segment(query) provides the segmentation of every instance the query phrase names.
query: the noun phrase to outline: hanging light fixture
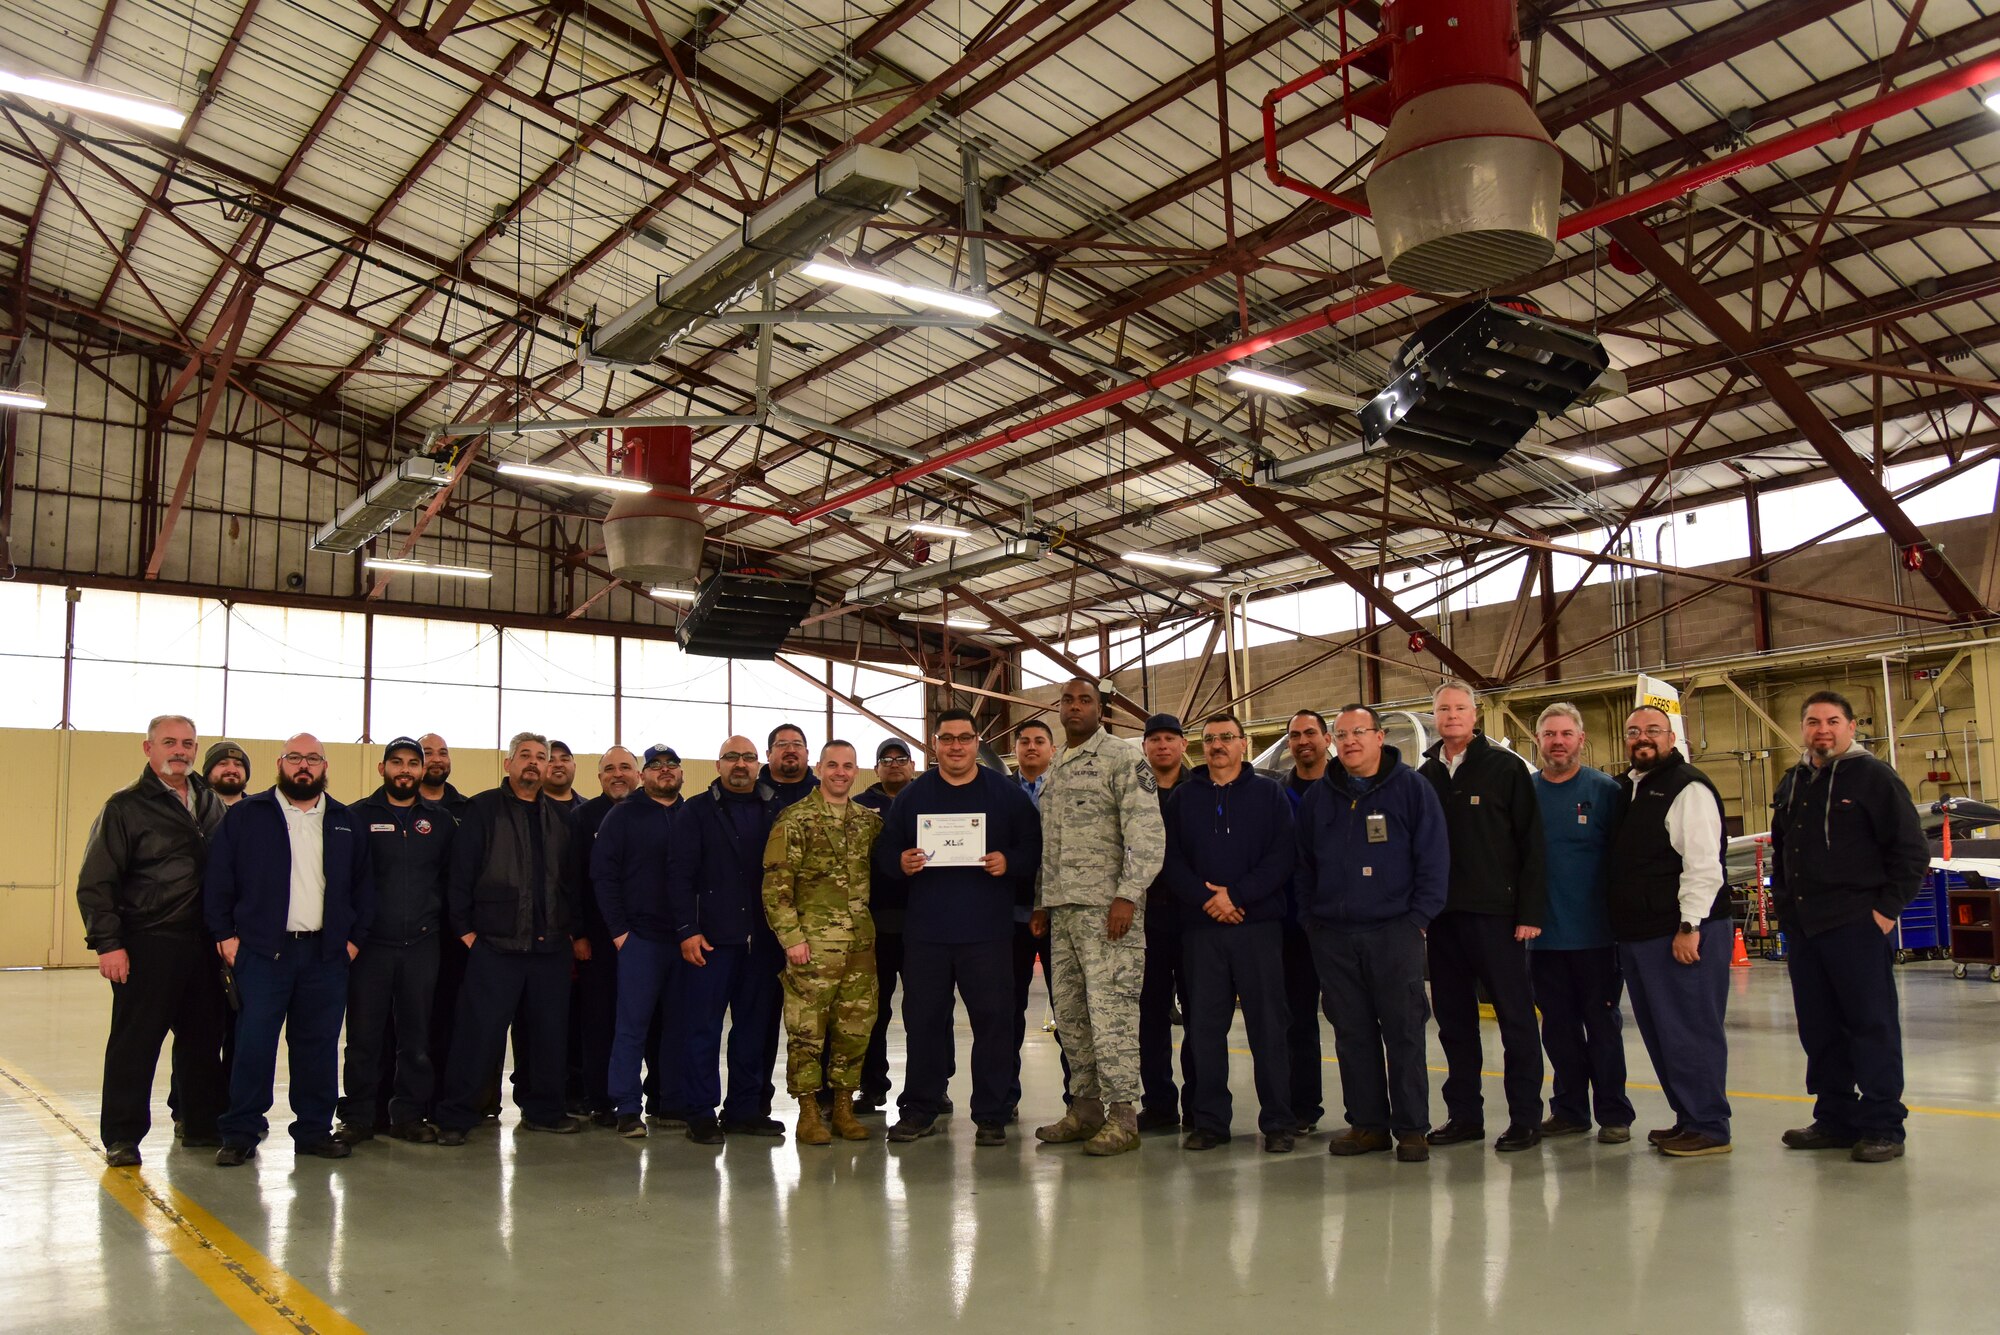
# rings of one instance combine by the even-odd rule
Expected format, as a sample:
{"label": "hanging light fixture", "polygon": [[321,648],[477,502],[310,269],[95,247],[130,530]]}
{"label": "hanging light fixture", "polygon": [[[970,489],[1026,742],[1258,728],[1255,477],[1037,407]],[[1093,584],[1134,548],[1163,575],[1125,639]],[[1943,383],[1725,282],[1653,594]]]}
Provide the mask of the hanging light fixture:
{"label": "hanging light fixture", "polygon": [[1222,566],[1206,560],[1148,551],[1123,552],[1122,559],[1129,563],[1159,569],[1205,575],[1221,574]]}
{"label": "hanging light fixture", "polygon": [[0,91],[26,99],[51,103],[88,114],[176,131],[184,126],[187,117],[171,104],[99,86],[48,77],[0,70]]}
{"label": "hanging light fixture", "polygon": [[20,388],[0,388],[0,408],[9,408],[23,411],[38,412],[45,410],[47,405],[43,395]]}
{"label": "hanging light fixture", "polygon": [[903,283],[884,274],[814,260],[801,268],[801,275],[815,280],[860,288],[916,304],[950,311],[981,319],[992,319],[1001,313],[998,306],[986,300],[942,289]]}
{"label": "hanging light fixture", "polygon": [[363,563],[368,569],[474,579],[489,579],[493,576],[490,570],[466,566],[427,563],[419,561],[385,558],[368,558]]}
{"label": "hanging light fixture", "polygon": [[496,468],[500,474],[527,479],[590,489],[638,494],[651,492],[651,485],[642,479],[604,474],[580,473],[520,463],[502,463]]}

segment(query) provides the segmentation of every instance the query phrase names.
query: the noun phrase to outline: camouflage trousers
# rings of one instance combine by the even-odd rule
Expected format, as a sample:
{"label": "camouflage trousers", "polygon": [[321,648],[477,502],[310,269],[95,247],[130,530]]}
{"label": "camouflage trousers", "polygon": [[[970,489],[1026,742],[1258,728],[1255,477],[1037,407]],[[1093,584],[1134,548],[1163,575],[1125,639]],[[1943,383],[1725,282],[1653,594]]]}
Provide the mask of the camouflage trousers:
{"label": "camouflage trousers", "polygon": [[1106,907],[1060,906],[1049,911],[1052,1006],[1059,1040],[1070,1067],[1070,1093],[1078,1099],[1100,1099],[1106,1103],[1136,1102],[1140,1099],[1139,1008],[1146,956],[1143,930],[1138,922],[1116,943],[1106,935]]}
{"label": "camouflage trousers", "polygon": [[788,1037],[787,1091],[795,1096],[809,1095],[821,1088],[823,1059],[826,1085],[836,1090],[857,1090],[878,1007],[878,977],[873,943],[857,946],[846,941],[810,942],[811,958],[805,965],[787,964],[782,975],[784,1021]]}

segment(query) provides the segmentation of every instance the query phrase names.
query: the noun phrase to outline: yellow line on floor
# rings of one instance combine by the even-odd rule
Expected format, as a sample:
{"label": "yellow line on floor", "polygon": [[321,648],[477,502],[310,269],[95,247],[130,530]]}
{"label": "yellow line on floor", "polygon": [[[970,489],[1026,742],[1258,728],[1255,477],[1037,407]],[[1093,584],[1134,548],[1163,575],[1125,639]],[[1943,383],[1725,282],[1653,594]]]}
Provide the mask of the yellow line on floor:
{"label": "yellow line on floor", "polygon": [[99,1185],[254,1332],[282,1335],[364,1335],[364,1331],[181,1192],[139,1170],[103,1167],[101,1150],[56,1095],[19,1071],[0,1063],[0,1088],[37,1118],[63,1148],[100,1174]]}
{"label": "yellow line on floor", "polygon": [[[1915,1114],[2000,1120],[2000,1111],[1948,1108],[1919,1105],[1906,1105],[1908,1113]],[[1808,1104],[1815,1102],[1813,1096],[1752,1091],[1728,1090],[1728,1098]],[[1628,1087],[1660,1092],[1661,1086],[1644,1082],[1628,1081]],[[1484,1078],[1498,1080],[1504,1078],[1504,1072],[1481,1070]],[[1427,1070],[1441,1074],[1449,1073],[1447,1067],[1427,1066]],[[1250,1050],[1231,1048],[1231,1054],[1251,1056]],[[1339,1064],[1336,1057],[1321,1057],[1324,1064]]]}

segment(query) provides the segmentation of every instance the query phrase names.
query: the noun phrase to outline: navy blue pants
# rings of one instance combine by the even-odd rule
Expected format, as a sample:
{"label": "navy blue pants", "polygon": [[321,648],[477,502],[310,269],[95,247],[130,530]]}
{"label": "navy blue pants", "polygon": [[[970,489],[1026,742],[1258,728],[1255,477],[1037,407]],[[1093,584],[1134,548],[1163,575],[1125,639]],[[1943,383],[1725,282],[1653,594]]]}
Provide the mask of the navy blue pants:
{"label": "navy blue pants", "polygon": [[1298,1123],[1288,1101],[1291,1085],[1286,1037],[1289,1022],[1282,962],[1282,923],[1272,921],[1187,930],[1182,934],[1183,976],[1188,993],[1185,1059],[1191,1057],[1184,1102],[1186,1127],[1224,1137],[1230,1135],[1233,1107],[1228,1081],[1228,1036],[1239,998],[1252,1054],[1253,1079],[1259,1102],[1258,1126],[1263,1133],[1292,1132]]}
{"label": "navy blue pants", "polygon": [[1287,1030],[1288,1065],[1290,1073],[1290,1107],[1301,1126],[1316,1124],[1324,1115],[1323,1056],[1320,1023],[1322,992],[1309,935],[1303,926],[1289,920],[1283,925],[1282,940],[1283,967],[1289,1019]]}
{"label": "navy blue pants", "polygon": [[[661,1099],[669,1108],[699,1120],[714,1116],[719,1104],[724,1122],[745,1122],[769,1116],[775,1091],[772,1078],[778,1050],[782,1015],[781,971],[785,956],[773,937],[759,937],[754,944],[713,946],[701,967],[684,963],[670,970],[668,1024],[672,1078],[666,1080]],[[728,1022],[728,1085],[725,1099],[720,1073],[725,1015]]]}
{"label": "navy blue pants", "polygon": [[229,1106],[217,1124],[224,1143],[247,1146],[255,1144],[273,1102],[277,1050],[282,1030],[289,1053],[289,1102],[295,1118],[288,1128],[296,1146],[314,1146],[329,1140],[338,1098],[339,1038],[347,1001],[349,964],[344,943],[324,951],[319,934],[289,941],[276,959],[240,948],[233,968],[239,1000],[236,1053],[230,1079]]}
{"label": "navy blue pants", "polygon": [[1448,1118],[1483,1126],[1482,1051],[1478,989],[1483,984],[1497,1018],[1503,1050],[1503,1083],[1510,1127],[1537,1127],[1542,1115],[1543,1058],[1535,1018],[1535,1004],[1525,944],[1514,939],[1515,922],[1505,915],[1447,911],[1430,924],[1427,939],[1433,1005],[1448,1071],[1442,1090]]}
{"label": "navy blue pants", "polygon": [[504,1056],[510,1025],[516,1042],[514,1097],[526,1120],[549,1125],[564,1118],[565,1054],[572,957],[566,943],[559,949],[536,952],[500,952],[481,941],[471,948],[457,1002],[456,1028],[436,1120],[440,1127],[469,1131],[483,1117],[491,1081]]}
{"label": "navy blue pants", "polygon": [[353,1128],[373,1129],[377,1124],[384,1070],[389,1072],[390,1095],[386,1111],[391,1127],[421,1119],[434,1098],[435,1074],[429,1050],[430,1013],[435,998],[439,953],[436,935],[408,944],[368,943],[350,965],[345,1063],[345,1097],[339,1102],[340,1121]]}
{"label": "navy blue pants", "polygon": [[[1147,947],[1139,1007],[1139,1044],[1142,1108],[1181,1115],[1181,1089],[1176,1086],[1172,1013],[1178,1003],[1185,1020],[1190,1006],[1182,930],[1155,930],[1149,914],[1146,932]],[[1184,1038],[1179,1054],[1180,1086],[1190,1084],[1192,1066],[1188,1041]]]}
{"label": "navy blue pants", "polygon": [[[1015,1017],[1016,1053],[1023,1051],[1027,1032],[1027,1013],[1036,963],[1039,959],[1046,992],[1053,1012],[1051,946],[1050,935],[1034,936],[1027,921],[1017,921],[1014,927],[1012,953]],[[1072,1100],[1069,1091],[1069,1066],[1066,1054],[1058,1044],[1059,1062],[1063,1077],[1063,1095],[1065,1106]],[[1018,1107],[1022,1096],[1017,1063],[1017,1074],[1010,1091],[1009,1107]]]}
{"label": "navy blue pants", "polygon": [[903,936],[900,931],[884,931],[878,920],[875,950],[878,981],[878,1013],[864,1060],[859,1091],[861,1099],[879,1102],[886,1100],[891,1086],[887,1053],[887,1038],[893,1010],[892,1004],[901,974],[904,953]]}
{"label": "navy blue pants", "polygon": [[1806,1087],[1815,1098],[1814,1120],[1824,1130],[1840,1136],[1903,1142],[1907,1110],[1902,1103],[1903,1069],[1898,998],[1893,978],[1894,941],[1870,919],[1812,934],[1788,928],[1789,970],[1800,1038],[1806,1057]]}
{"label": "navy blue pants", "polygon": [[1723,1141],[1731,1140],[1731,1111],[1726,1092],[1727,1044],[1724,1026],[1734,925],[1727,919],[1714,919],[1701,925],[1698,962],[1683,966],[1672,955],[1673,936],[1618,944],[1620,967],[1632,999],[1635,1020],[1679,1128]]}
{"label": "navy blue pants", "polygon": [[1598,1125],[1630,1127],[1636,1114],[1625,1090],[1627,1070],[1622,1037],[1623,1017],[1621,1006],[1623,984],[1615,945],[1596,948],[1530,951],[1535,1003],[1541,1014],[1542,1041],[1553,1076],[1551,1114],[1576,1126],[1590,1127],[1594,1110]]}
{"label": "navy blue pants", "polygon": [[1424,991],[1425,936],[1413,921],[1402,919],[1363,929],[1312,928],[1310,939],[1329,1021],[1333,1024],[1346,1122],[1356,1128],[1418,1135],[1429,1129],[1428,1076],[1425,1041],[1430,1010]]}
{"label": "navy blue pants", "polygon": [[657,1071],[666,1069],[660,1050],[665,1046],[664,1031],[655,1026],[660,1004],[676,965],[682,963],[677,943],[648,939],[634,932],[627,937],[623,950],[615,950],[616,1013],[607,1062],[606,1088],[611,1110],[620,1115],[639,1115],[642,1107],[642,1061]]}
{"label": "navy blue pants", "polygon": [[922,1123],[941,1114],[955,1063],[953,988],[964,1001],[971,1028],[972,1118],[979,1125],[1004,1125],[1009,1117],[1010,1094],[1019,1076],[1020,1050],[1014,1041],[1012,938],[950,945],[906,939],[904,965],[904,1021],[908,1046],[905,1089],[898,1105],[905,1116]]}

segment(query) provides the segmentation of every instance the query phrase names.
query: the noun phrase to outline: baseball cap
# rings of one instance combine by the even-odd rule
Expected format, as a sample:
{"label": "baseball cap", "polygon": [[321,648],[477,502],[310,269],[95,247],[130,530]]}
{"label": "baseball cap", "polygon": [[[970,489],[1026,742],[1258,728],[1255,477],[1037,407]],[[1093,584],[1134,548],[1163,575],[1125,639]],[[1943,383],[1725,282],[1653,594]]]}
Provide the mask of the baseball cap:
{"label": "baseball cap", "polygon": [[1164,732],[1185,736],[1185,731],[1179,718],[1174,715],[1166,713],[1158,713],[1149,717],[1144,724],[1143,737],[1149,737],[1156,733]]}
{"label": "baseball cap", "polygon": [[682,761],[675,749],[663,743],[656,743],[647,747],[643,755],[642,768],[649,768],[658,761],[664,761],[673,765],[681,765]]}
{"label": "baseball cap", "polygon": [[913,759],[909,748],[902,740],[895,738],[889,738],[880,743],[876,749],[875,758],[878,764],[890,754],[899,754],[906,760]]}
{"label": "baseball cap", "polygon": [[417,740],[407,736],[400,736],[387,743],[383,753],[384,762],[397,751],[404,750],[413,751],[419,760],[423,760],[423,748]]}

